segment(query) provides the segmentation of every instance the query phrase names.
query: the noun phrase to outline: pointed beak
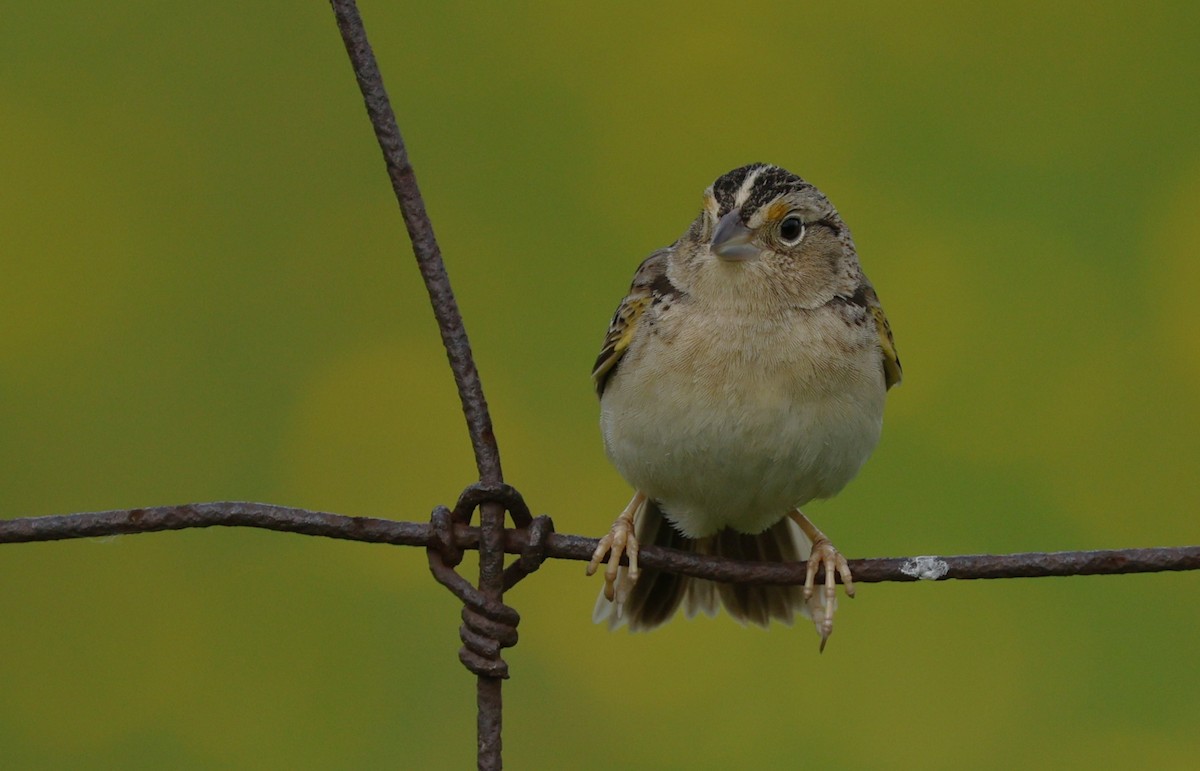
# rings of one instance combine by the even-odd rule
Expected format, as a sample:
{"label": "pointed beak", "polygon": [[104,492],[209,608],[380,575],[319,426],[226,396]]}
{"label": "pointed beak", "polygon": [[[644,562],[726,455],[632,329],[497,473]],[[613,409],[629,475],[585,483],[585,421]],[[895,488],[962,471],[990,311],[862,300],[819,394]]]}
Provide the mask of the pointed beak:
{"label": "pointed beak", "polygon": [[743,261],[756,258],[760,252],[759,248],[752,244],[753,231],[745,226],[741,221],[741,212],[739,207],[730,211],[718,221],[710,247],[713,254],[725,261]]}

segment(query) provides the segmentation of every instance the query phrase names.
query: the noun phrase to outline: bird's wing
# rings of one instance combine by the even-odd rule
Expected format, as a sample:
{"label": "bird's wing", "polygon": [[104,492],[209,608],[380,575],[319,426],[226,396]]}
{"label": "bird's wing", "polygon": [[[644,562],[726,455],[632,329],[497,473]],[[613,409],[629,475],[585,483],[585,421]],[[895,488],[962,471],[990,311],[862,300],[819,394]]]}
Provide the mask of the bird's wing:
{"label": "bird's wing", "polygon": [[902,381],[902,369],[894,341],[892,330],[883,308],[873,288],[869,288],[867,295],[867,306],[873,316],[877,330],[883,359],[882,363],[885,377],[885,384],[888,389]]}
{"label": "bird's wing", "polygon": [[902,369],[898,356],[889,322],[876,293],[871,284],[861,275],[857,287],[852,295],[840,295],[834,298],[834,302],[843,303],[852,308],[851,316],[861,323],[866,323],[868,314],[874,323],[881,353],[881,365],[887,390],[902,381]]}
{"label": "bird's wing", "polygon": [[657,250],[641,264],[636,273],[629,292],[617,309],[611,321],[600,353],[593,368],[592,376],[598,395],[602,395],[608,381],[647,315],[648,311],[663,302],[672,300],[682,294],[670,281],[666,274],[670,248]]}

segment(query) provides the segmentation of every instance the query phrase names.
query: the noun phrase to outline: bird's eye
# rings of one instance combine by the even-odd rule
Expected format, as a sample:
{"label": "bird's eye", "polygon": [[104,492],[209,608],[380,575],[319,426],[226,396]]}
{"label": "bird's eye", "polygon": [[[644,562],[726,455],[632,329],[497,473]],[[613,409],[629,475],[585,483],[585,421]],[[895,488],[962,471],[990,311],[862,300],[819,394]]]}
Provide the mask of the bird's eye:
{"label": "bird's eye", "polygon": [[794,245],[801,240],[805,232],[805,228],[799,216],[789,215],[782,220],[779,226],[779,235],[782,241],[789,246]]}

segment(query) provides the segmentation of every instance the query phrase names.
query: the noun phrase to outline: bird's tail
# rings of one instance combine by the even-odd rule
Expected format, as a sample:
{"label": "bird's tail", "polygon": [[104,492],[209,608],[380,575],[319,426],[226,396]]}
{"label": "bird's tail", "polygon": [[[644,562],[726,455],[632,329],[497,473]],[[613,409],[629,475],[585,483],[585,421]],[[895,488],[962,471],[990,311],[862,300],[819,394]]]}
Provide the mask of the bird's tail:
{"label": "bird's tail", "polygon": [[[825,614],[819,590],[806,603],[801,586],[755,585],[722,583],[641,567],[637,583],[628,589],[624,604],[608,601],[602,591],[594,609],[593,620],[615,629],[626,623],[632,631],[650,630],[669,620],[681,604],[689,618],[700,612],[715,616],[719,602],[736,621],[767,627],[772,619],[790,625],[796,614],[812,619],[819,626]],[[777,562],[806,561],[811,551],[811,543],[792,520],[786,517],[762,533],[749,535],[726,529],[710,537],[690,538],[681,534],[665,519],[656,503],[648,498],[635,514],[635,533],[640,545],[649,544],[702,554],[712,554],[740,560]],[[628,570],[623,566],[618,569],[617,587],[628,584]]]}

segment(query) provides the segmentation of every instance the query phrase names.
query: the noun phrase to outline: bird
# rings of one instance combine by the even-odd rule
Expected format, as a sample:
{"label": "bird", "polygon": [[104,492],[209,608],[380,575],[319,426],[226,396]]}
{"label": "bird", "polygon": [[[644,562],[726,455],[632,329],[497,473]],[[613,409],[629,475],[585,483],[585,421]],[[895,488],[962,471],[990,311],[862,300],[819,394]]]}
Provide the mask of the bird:
{"label": "bird", "polygon": [[[848,561],[799,509],[810,501],[834,496],[856,475],[880,440],[886,391],[901,382],[902,370],[890,325],[874,288],[862,270],[849,229],[827,197],[805,179],[774,164],[752,163],[723,174],[704,191],[702,210],[679,239],[643,260],[611,321],[591,375],[600,401],[600,426],[607,457],[636,492],[596,548],[586,569],[591,576],[607,558],[603,587],[592,615],[596,622],[637,631],[651,629],[670,619],[682,604],[689,618],[699,612],[714,616],[720,604],[737,621],[766,627],[772,619],[789,625],[797,614],[813,620],[823,651],[832,631],[837,599],[835,574],[841,578],[847,596],[855,596]],[[804,587],[720,583],[638,566],[638,552],[642,543],[743,560],[807,562]],[[814,576],[823,567],[826,580],[818,592]]]}

